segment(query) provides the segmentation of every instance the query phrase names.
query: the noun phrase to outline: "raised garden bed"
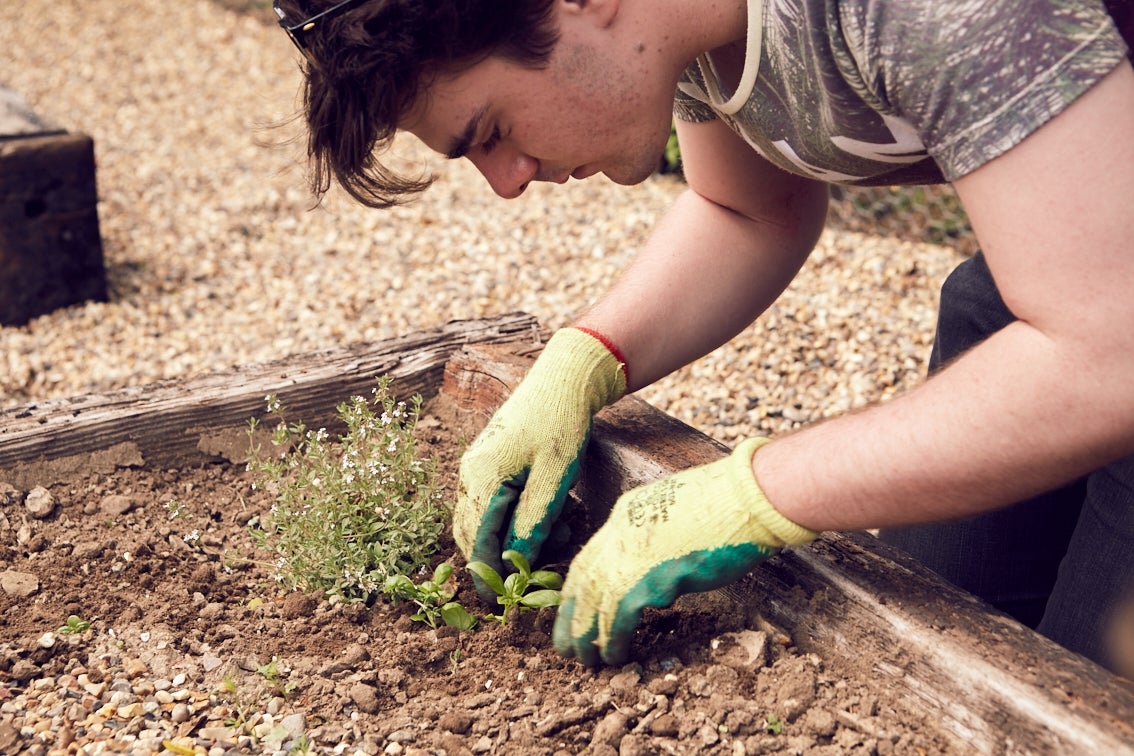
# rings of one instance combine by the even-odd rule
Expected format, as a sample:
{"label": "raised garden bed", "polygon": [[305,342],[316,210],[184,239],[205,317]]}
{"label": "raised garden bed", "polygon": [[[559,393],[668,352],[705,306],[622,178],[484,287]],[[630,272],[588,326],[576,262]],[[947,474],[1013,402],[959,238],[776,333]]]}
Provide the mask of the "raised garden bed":
{"label": "raised garden bed", "polygon": [[[340,350],[198,378],[0,413],[0,483],[11,487],[0,528],[0,753],[98,742],[122,750],[184,752],[285,750],[309,743],[317,752],[414,753],[961,753],[980,752],[1125,753],[1134,749],[1134,694],[1125,683],[955,590],[866,534],[834,534],[770,560],[729,590],[684,597],[673,609],[647,612],[626,667],[590,670],[555,655],[549,639],[552,611],[524,614],[504,627],[484,621],[476,632],[436,631],[409,620],[407,608],[340,604],[276,589],[246,526],[272,505],[244,468],[247,420],[265,414],[264,396],[272,392],[311,427],[333,424],[336,405],[388,375],[399,398],[419,393],[427,400],[417,434],[422,452],[434,455],[451,492],[462,440],[470,440],[526,368],[538,347],[539,325],[523,314],[462,323],[362,348]],[[725,448],[646,404],[630,397],[601,413],[570,517],[577,541],[594,529],[621,491],[676,469],[720,457]],[[446,533],[442,551],[461,575],[460,600],[481,616],[496,609],[479,604]],[[56,502],[47,514],[32,514],[23,497],[40,485]],[[72,613],[92,623],[84,633],[55,634]]]}

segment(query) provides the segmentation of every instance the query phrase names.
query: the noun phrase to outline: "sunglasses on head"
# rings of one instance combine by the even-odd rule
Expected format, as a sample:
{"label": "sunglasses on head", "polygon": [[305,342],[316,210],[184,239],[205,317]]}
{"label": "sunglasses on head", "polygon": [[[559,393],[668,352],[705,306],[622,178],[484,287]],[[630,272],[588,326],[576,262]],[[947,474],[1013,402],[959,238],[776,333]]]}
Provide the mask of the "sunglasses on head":
{"label": "sunglasses on head", "polygon": [[362,1],[363,0],[343,0],[327,9],[301,21],[294,22],[287,17],[278,0],[274,0],[273,8],[279,19],[279,23],[296,47],[307,59],[312,65],[318,65],[307,43],[307,36],[319,23],[330,19]]}

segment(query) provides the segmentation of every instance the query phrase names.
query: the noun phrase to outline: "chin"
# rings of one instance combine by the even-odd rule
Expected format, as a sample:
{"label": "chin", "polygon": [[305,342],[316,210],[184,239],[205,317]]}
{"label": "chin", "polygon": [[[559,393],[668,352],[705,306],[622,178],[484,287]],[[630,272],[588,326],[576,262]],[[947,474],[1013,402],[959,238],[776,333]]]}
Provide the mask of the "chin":
{"label": "chin", "polygon": [[615,183],[626,186],[639,184],[645,181],[655,174],[658,163],[656,160],[625,166],[620,166],[616,169],[602,171],[608,178]]}

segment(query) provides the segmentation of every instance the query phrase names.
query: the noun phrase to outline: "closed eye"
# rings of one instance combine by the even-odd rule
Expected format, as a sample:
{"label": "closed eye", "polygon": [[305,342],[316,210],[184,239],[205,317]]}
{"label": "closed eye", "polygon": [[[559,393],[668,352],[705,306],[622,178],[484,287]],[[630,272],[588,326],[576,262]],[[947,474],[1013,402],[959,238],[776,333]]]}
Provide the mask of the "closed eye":
{"label": "closed eye", "polygon": [[481,146],[482,151],[486,154],[490,153],[497,145],[501,138],[499,127],[494,127],[492,132],[489,137],[485,140]]}

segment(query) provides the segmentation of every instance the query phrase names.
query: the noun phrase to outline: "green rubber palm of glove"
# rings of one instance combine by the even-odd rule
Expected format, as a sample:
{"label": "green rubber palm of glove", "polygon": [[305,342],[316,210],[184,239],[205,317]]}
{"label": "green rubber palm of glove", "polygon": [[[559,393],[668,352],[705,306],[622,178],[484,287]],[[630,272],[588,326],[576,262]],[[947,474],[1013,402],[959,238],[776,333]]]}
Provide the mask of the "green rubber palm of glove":
{"label": "green rubber palm of glove", "polygon": [[552,639],[558,652],[593,666],[601,659],[611,665],[624,662],[633,632],[645,607],[669,607],[680,594],[714,589],[739,579],[756,564],[786,546],[812,541],[819,534],[795,524],[777,512],[759,489],[750,466],[753,454],[768,439],[758,438],[743,442],[725,459],[683,471],[620,496],[606,522],[573,560],[563,587]]}
{"label": "green rubber palm of glove", "polygon": [[[458,498],[453,515],[454,538],[468,561],[484,561],[503,575],[502,551],[515,549],[533,564],[563,507],[568,491],[578,477],[581,457],[588,442],[594,413],[621,397],[626,388],[626,374],[620,359],[600,340],[584,330],[568,328],[556,331],[513,394],[503,404],[463,456],[460,464]],[[496,595],[474,577],[477,589],[489,601]]]}

